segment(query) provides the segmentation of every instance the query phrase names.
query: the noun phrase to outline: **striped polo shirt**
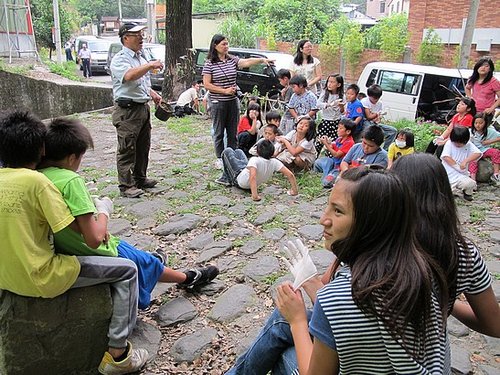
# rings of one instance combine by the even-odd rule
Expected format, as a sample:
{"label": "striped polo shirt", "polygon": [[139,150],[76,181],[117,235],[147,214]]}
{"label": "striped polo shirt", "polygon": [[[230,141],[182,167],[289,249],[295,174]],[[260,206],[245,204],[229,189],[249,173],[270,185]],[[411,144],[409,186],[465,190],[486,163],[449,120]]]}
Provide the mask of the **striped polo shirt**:
{"label": "striped polo shirt", "polygon": [[[426,328],[425,342],[421,342],[410,325],[406,331],[406,344],[412,354],[405,350],[401,339],[394,339],[379,320],[372,314],[365,314],[357,307],[352,298],[351,287],[352,276],[349,268],[345,266],[338,270],[333,280],[319,291],[310,324],[310,333],[338,353],[340,366],[340,374],[451,374],[450,353],[450,346],[447,333],[442,326],[440,305],[433,292],[429,323]],[[472,244],[466,250],[460,249],[456,296],[464,292],[471,294],[478,294],[486,290],[491,284],[491,277],[478,251]],[[319,330],[320,323],[314,323],[327,319],[331,330]]]}
{"label": "striped polo shirt", "polygon": [[[239,57],[229,55],[228,59],[214,63],[207,59],[203,68],[202,75],[210,75],[212,84],[224,88],[228,88],[236,85],[237,70]],[[220,101],[228,101],[233,100],[237,97],[234,95],[227,95],[218,93],[210,92],[210,97],[211,101],[217,100]]]}

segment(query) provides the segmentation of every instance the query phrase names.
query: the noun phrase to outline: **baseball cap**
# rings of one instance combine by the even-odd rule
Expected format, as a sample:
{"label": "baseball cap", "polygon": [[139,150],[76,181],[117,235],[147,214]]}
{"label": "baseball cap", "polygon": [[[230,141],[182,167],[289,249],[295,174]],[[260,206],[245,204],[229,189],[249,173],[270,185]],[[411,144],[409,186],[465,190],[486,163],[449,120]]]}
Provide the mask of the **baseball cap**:
{"label": "baseball cap", "polygon": [[147,28],[147,26],[136,24],[138,23],[132,22],[127,22],[122,25],[119,30],[119,37],[123,37],[126,33],[133,32],[137,32]]}

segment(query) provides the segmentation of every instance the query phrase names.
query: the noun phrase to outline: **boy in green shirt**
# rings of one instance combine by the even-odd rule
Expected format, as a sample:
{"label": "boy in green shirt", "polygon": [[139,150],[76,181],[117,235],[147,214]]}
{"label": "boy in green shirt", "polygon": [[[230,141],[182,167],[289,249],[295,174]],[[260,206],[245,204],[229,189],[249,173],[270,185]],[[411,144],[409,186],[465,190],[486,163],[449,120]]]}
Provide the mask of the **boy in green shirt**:
{"label": "boy in green shirt", "polygon": [[[151,293],[157,282],[174,282],[189,289],[210,282],[218,275],[218,269],[214,266],[180,272],[164,266],[161,260],[154,254],[139,250],[107,232],[107,223],[114,206],[108,197],[101,199],[92,199],[81,176],[76,173],[79,167],[84,154],[89,147],[93,148],[93,142],[89,130],[76,120],[64,118],[59,118],[53,120],[48,126],[48,131],[45,140],[45,156],[40,171],[53,182],[61,193],[75,220],[79,227],[78,232],[68,227],[55,235],[55,245],[58,252],[79,255],[102,255],[130,259],[136,264],[138,271],[139,294],[138,305],[140,309],[145,309],[150,305]],[[104,215],[98,215],[96,220],[94,216],[96,212]]]}
{"label": "boy in green shirt", "polygon": [[3,113],[0,117],[0,159],[4,165],[0,170],[0,250],[0,288],[24,296],[33,297],[52,298],[62,294],[69,289],[106,283],[112,288],[113,310],[108,332],[109,348],[98,367],[101,374],[125,374],[137,371],[143,367],[148,358],[148,352],[144,349],[133,349],[127,339],[135,326],[137,311],[137,272],[135,264],[128,260],[119,258],[74,256],[55,253],[53,246],[53,233],[59,233],[70,226],[78,230],[74,219],[56,187],[44,175],[34,170],[44,153],[44,140],[47,130],[43,123],[26,111],[12,111]]}

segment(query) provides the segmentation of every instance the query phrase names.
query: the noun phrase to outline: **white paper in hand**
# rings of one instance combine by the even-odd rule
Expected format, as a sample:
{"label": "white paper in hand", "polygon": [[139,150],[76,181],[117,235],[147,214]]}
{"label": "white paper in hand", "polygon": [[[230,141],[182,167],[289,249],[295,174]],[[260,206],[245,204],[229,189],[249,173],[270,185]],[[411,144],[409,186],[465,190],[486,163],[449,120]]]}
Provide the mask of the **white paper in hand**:
{"label": "white paper in hand", "polygon": [[285,251],[290,260],[284,259],[286,264],[295,278],[293,285],[294,291],[301,287],[303,283],[317,275],[317,270],[309,254],[309,251],[299,239],[292,241],[288,241],[284,248]]}

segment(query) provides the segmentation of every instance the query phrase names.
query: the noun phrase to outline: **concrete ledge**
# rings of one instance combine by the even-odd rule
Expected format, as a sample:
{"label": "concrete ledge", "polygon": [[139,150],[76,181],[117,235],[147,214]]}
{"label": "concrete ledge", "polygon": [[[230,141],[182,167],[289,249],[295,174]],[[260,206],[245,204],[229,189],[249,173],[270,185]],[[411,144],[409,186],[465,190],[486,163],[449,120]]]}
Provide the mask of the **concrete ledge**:
{"label": "concrete ledge", "polygon": [[35,79],[22,75],[4,71],[0,71],[0,110],[25,109],[29,109],[42,119],[57,117],[109,107],[113,105],[112,88],[108,87],[96,87],[83,85],[73,84],[64,85],[49,81]]}
{"label": "concrete ledge", "polygon": [[61,375],[84,375],[97,374],[97,367],[107,347],[107,335],[112,309],[112,304],[109,285],[105,284],[91,287],[70,290],[62,295],[52,299],[22,297],[6,291],[0,291],[0,375]]}

